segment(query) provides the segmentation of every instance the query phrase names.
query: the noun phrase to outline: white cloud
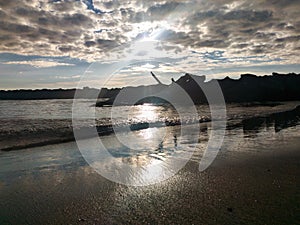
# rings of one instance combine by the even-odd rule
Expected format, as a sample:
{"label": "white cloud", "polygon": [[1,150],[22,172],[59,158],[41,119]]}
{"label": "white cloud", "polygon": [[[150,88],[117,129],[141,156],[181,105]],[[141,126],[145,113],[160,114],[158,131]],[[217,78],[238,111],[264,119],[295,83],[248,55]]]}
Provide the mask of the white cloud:
{"label": "white cloud", "polygon": [[63,80],[67,80],[78,79],[82,76],[80,75],[75,75],[71,76],[55,76],[55,79]]}
{"label": "white cloud", "polygon": [[15,65],[27,65],[32,66],[38,68],[46,68],[50,67],[65,66],[74,66],[74,64],[63,63],[59,62],[49,61],[37,60],[33,60],[31,61],[13,61],[5,62],[2,64]]}

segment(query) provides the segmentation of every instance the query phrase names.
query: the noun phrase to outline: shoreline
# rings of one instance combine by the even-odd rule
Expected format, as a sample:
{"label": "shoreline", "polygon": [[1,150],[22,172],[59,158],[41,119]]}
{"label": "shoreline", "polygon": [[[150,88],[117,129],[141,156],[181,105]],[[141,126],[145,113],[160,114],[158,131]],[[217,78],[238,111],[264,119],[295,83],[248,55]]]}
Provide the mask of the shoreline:
{"label": "shoreline", "polygon": [[[277,132],[283,129],[293,126],[297,126],[299,124],[300,108],[300,104],[293,109],[281,112],[273,113],[263,116],[257,116],[245,118],[239,123],[237,119],[234,123],[232,120],[227,120],[226,130],[235,129],[242,127],[244,130],[251,131],[260,129],[263,124],[267,124],[266,127],[274,126],[276,131]],[[46,133],[47,139],[42,141],[41,142],[39,138],[40,133],[37,133],[37,137],[34,137],[35,142],[26,143],[30,137],[23,137],[22,142],[27,144],[4,147],[0,148],[0,151],[9,151],[20,150],[28,148],[37,147],[68,142],[75,141],[74,132],[73,130],[69,130],[64,133],[54,133],[52,130],[51,133]],[[173,120],[162,122],[157,122],[151,123],[145,122],[133,123],[129,125],[129,131],[132,132],[143,130],[154,127],[157,128],[166,127],[183,126],[197,124],[206,126],[212,121],[208,118],[203,118],[196,121],[187,121]],[[95,134],[93,134],[93,129],[96,129],[99,136],[109,135],[115,133],[113,125],[105,125],[103,126],[97,126],[94,128],[82,127],[77,131],[81,139],[87,139],[95,137]],[[117,127],[118,132],[122,132],[126,131],[126,126],[121,127]],[[20,139],[19,135],[17,139]],[[39,140],[37,143],[36,140]],[[49,140],[49,136],[51,137]]]}

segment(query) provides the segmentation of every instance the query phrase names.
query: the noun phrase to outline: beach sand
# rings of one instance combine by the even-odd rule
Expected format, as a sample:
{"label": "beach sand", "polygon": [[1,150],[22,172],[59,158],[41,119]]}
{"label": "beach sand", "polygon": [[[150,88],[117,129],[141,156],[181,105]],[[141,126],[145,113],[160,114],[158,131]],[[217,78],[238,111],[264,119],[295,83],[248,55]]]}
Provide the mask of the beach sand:
{"label": "beach sand", "polygon": [[[131,187],[114,183],[102,177],[86,164],[76,149],[75,143],[68,143],[13,152],[2,152],[1,156],[0,211],[0,224],[282,224],[299,224],[299,202],[300,140],[295,137],[282,138],[267,142],[258,149],[260,138],[245,139],[237,145],[230,145],[230,139],[226,140],[222,149],[218,156],[211,166],[203,172],[198,172],[199,161],[192,160],[174,176],[167,180],[157,184],[143,187]],[[38,166],[29,164],[34,162],[40,162]],[[14,163],[20,165],[11,167]]]}

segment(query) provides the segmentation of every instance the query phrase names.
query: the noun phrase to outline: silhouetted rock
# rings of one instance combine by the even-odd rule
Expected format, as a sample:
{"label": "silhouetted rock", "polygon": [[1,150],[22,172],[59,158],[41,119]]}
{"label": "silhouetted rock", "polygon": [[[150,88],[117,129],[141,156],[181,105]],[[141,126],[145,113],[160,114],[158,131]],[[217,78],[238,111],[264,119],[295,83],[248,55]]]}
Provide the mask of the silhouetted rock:
{"label": "silhouetted rock", "polygon": [[[251,74],[243,74],[240,79],[235,80],[227,77],[221,80],[217,80],[221,88],[226,102],[260,102],[281,101],[285,101],[300,100],[300,74],[289,73],[291,74],[277,74],[270,76],[258,76]],[[200,91],[196,89],[193,91],[199,93]],[[210,81],[205,85],[209,85]]]}
{"label": "silhouetted rock", "polygon": [[[166,97],[168,101],[173,103],[175,101],[185,103],[186,97],[183,96],[181,91],[188,95],[194,104],[199,104],[208,102],[203,91],[198,84],[204,87],[211,88],[214,82],[218,82],[223,93],[226,102],[236,102],[240,103],[251,102],[257,104],[267,105],[271,102],[290,101],[300,100],[300,75],[293,73],[285,74],[273,73],[272,75],[258,76],[251,74],[243,74],[240,79],[232,79],[228,77],[218,80],[212,80],[205,83],[205,76],[197,76],[189,74],[185,74],[176,81],[172,80],[172,83],[168,85],[161,84],[145,86],[117,88],[110,89],[104,88],[100,89],[86,88],[77,90],[77,98],[100,98],[96,106],[102,106],[115,104],[118,105],[128,105],[150,103],[154,103],[158,102],[160,104],[165,102],[157,99]],[[77,89],[56,89],[52,90],[45,89],[41,90],[26,90],[0,91],[0,100],[16,100],[39,99],[73,99]]]}

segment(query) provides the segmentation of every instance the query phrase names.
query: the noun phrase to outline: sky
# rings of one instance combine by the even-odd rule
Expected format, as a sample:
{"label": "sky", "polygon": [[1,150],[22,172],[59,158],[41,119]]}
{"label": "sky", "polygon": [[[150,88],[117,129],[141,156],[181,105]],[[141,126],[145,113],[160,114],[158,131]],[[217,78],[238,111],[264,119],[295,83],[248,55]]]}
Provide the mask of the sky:
{"label": "sky", "polygon": [[251,73],[262,75],[278,72],[286,73],[291,72],[300,73],[300,59],[299,55],[300,45],[300,0],[256,0],[250,1],[240,0],[236,1],[228,0],[171,0],[139,0],[135,1],[115,0],[0,0],[0,89],[25,89],[89,87],[113,87],[155,84],[156,82],[150,75],[150,71],[154,71],[162,82],[170,83],[172,78],[177,79],[186,72],[198,75],[206,75],[207,79],[229,77],[238,78],[240,74]]}

